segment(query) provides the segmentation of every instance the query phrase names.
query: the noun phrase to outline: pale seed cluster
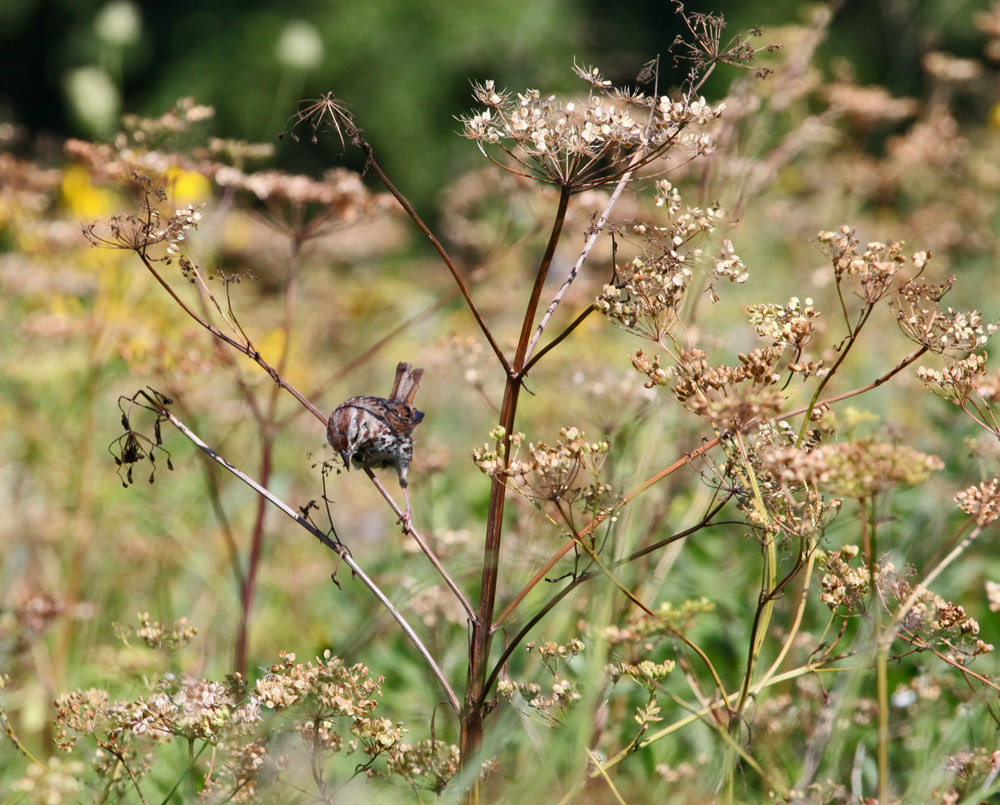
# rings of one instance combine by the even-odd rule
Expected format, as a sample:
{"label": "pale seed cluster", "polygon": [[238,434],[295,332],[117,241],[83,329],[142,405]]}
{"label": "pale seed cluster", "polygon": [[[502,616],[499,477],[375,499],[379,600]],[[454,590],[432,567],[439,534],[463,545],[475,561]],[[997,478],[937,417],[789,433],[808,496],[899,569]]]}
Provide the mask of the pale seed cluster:
{"label": "pale seed cluster", "polygon": [[585,650],[585,644],[581,640],[574,638],[564,645],[551,641],[537,644],[533,641],[525,644],[525,649],[541,663],[554,679],[548,695],[544,694],[541,686],[533,682],[518,683],[508,678],[499,680],[497,684],[498,693],[513,703],[515,694],[519,694],[530,709],[547,725],[554,726],[561,724],[565,716],[576,703],[582,699],[582,695],[570,680],[560,679],[559,674],[568,662]]}
{"label": "pale seed cluster", "polygon": [[1000,323],[985,322],[979,310],[956,311],[951,308],[941,309],[941,300],[954,285],[955,277],[949,277],[941,284],[932,284],[917,280],[910,281],[899,288],[896,302],[893,306],[900,328],[907,337],[935,353],[956,353],[961,357],[984,346],[992,335],[1000,328]]}
{"label": "pale seed cluster", "polygon": [[711,141],[707,134],[687,133],[688,126],[704,126],[722,115],[724,103],[712,109],[703,98],[687,95],[677,102],[665,96],[654,98],[637,91],[614,89],[596,68],[573,68],[592,88],[585,101],[563,103],[532,88],[516,95],[497,88],[492,80],[472,85],[474,97],[486,109],[461,118],[465,136],[475,141],[488,157],[488,147],[495,147],[510,158],[510,163],[497,162],[504,169],[578,192],[606,184],[625,171],[639,167],[678,145],[699,155],[711,151]]}
{"label": "pale seed cluster", "polygon": [[387,755],[388,773],[397,775],[405,779],[409,785],[439,793],[443,791],[459,769],[460,757],[460,747],[438,740],[427,739],[412,745],[404,743],[394,746]]}
{"label": "pale seed cluster", "polygon": [[978,486],[974,485],[957,494],[955,499],[960,509],[975,518],[976,524],[982,528],[1000,517],[1000,478],[995,478],[982,482]]}
{"label": "pale seed cluster", "polygon": [[674,671],[675,661],[669,660],[662,663],[655,663],[649,660],[643,660],[636,664],[624,662],[616,664],[610,664],[606,666],[605,672],[613,684],[617,684],[622,677],[632,679],[638,684],[652,691]]}
{"label": "pale seed cluster", "polygon": [[979,656],[993,652],[994,646],[975,636],[981,631],[978,622],[967,614],[963,607],[943,599],[931,591],[919,585],[914,587],[899,578],[889,579],[888,591],[898,602],[913,601],[902,620],[902,637],[918,648],[933,648],[941,653],[946,661],[959,665],[966,665]]}
{"label": "pale seed cluster", "polygon": [[[298,735],[310,756],[318,760],[340,752],[362,750],[368,758],[358,768],[375,775],[374,759],[386,756],[388,774],[400,774],[412,784],[441,791],[458,768],[458,749],[439,743],[400,744],[405,729],[386,718],[373,717],[382,679],[372,679],[363,664],[349,667],[328,652],[314,663],[296,663],[294,654],[281,653],[280,659],[249,693],[238,675],[223,682],[167,674],[151,695],[113,703],[105,690],[93,689],[63,695],[57,700],[56,743],[68,753],[82,736],[94,739],[98,750],[93,767],[108,780],[120,775],[123,762],[135,781],[147,774],[154,764],[153,746],[179,737],[188,741],[209,743],[216,749],[212,762],[217,771],[209,776],[204,795],[239,802],[254,801],[263,771],[268,768],[271,782],[289,765],[288,755],[270,754],[274,747],[288,747],[280,740],[286,732],[273,720],[268,735],[260,736],[263,708],[295,715],[291,732]],[[181,640],[189,627],[167,628],[142,616],[140,634],[157,647]],[[564,707],[567,700],[576,698],[565,685],[556,692]],[[577,640],[568,647],[569,657],[583,648]]]}
{"label": "pale seed cluster", "polygon": [[[838,233],[828,231],[819,233],[818,240],[825,246],[833,267],[837,283],[846,282],[858,296],[870,304],[875,304],[890,292],[897,275],[906,259],[902,249],[903,244],[898,242],[883,243],[879,242],[869,242],[863,251],[859,251],[860,243],[850,227],[843,226]],[[913,262],[919,270],[923,268],[929,256],[925,251],[913,255]]]}
{"label": "pale seed cluster", "polygon": [[[582,431],[571,427],[560,429],[560,437],[552,447],[544,443],[528,443],[528,459],[517,458],[518,449],[523,442],[524,434],[515,434],[511,439],[512,453],[505,466],[502,455],[488,445],[473,450],[473,460],[488,477],[498,477],[513,481],[517,490],[532,498],[551,501],[582,502],[588,511],[606,510],[614,505],[610,486],[598,482],[601,469],[611,448],[610,441],[587,442]],[[581,471],[590,478],[590,484],[576,484]],[[490,435],[502,440],[503,434],[499,429]]]}
{"label": "pale seed cluster", "polygon": [[[187,618],[182,618],[168,626],[152,620],[148,612],[139,614],[140,626],[134,630],[135,635],[145,643],[150,649],[157,649],[166,648],[170,650],[176,650],[188,644],[198,633],[198,629],[190,625]],[[133,630],[119,627],[117,631],[120,637]]]}
{"label": "pale seed cluster", "polygon": [[[822,562],[826,573],[822,579],[820,600],[832,610],[846,610],[840,614],[858,614],[867,610],[868,605],[867,600],[872,592],[871,586],[872,574],[867,566],[862,563],[855,566],[851,564],[860,553],[858,546],[848,544],[837,551],[824,555]],[[885,563],[880,566],[876,566],[874,572],[874,581],[877,589],[884,578],[895,572],[892,563]]]}
{"label": "pale seed cluster", "polygon": [[771,339],[774,346],[789,347],[800,352],[813,338],[816,332],[816,320],[820,315],[813,305],[813,300],[808,298],[802,302],[796,297],[792,297],[787,306],[772,304],[751,305],[748,309],[750,322],[761,337]]}
{"label": "pale seed cluster", "polygon": [[824,445],[808,452],[795,447],[777,448],[764,455],[764,465],[780,482],[788,484],[801,484],[825,490],[840,497],[857,500],[869,498],[895,484],[918,485],[924,483],[931,471],[942,469],[944,465],[939,458],[919,452],[907,446],[898,446],[866,440],[857,440]]}
{"label": "pale seed cluster", "polygon": [[938,370],[922,366],[916,370],[917,377],[936,395],[961,407],[972,398],[978,388],[978,381],[986,375],[986,356],[981,354],[974,354],[962,359],[957,359],[943,369]]}
{"label": "pale seed cluster", "polygon": [[[613,282],[605,286],[595,302],[596,309],[621,328],[654,342],[662,342],[676,319],[693,275],[693,268],[702,257],[702,250],[695,243],[715,231],[725,215],[719,207],[689,208],[682,213],[680,194],[669,182],[662,180],[656,183],[655,204],[666,208],[668,219],[664,225],[658,226],[643,222],[633,224],[633,231],[647,240],[646,253],[622,267],[616,266]],[[736,254],[730,241],[724,240],[714,264],[713,276],[739,283],[745,282],[748,277],[746,267]]]}
{"label": "pale seed cluster", "polygon": [[151,193],[147,191],[147,203],[144,213],[140,215],[129,214],[114,216],[104,223],[90,224],[84,227],[84,235],[94,246],[133,251],[145,255],[148,248],[162,242],[167,244],[165,259],[169,260],[179,252],[189,230],[196,229],[201,219],[200,208],[190,204],[184,209],[175,210],[164,222],[159,211],[153,206],[150,197]]}
{"label": "pale seed cluster", "polygon": [[596,309],[623,329],[655,342],[662,339],[676,319],[676,314],[692,276],[692,271],[679,257],[664,255],[645,259],[637,257],[623,268],[616,267],[615,284],[606,285],[595,303]]}

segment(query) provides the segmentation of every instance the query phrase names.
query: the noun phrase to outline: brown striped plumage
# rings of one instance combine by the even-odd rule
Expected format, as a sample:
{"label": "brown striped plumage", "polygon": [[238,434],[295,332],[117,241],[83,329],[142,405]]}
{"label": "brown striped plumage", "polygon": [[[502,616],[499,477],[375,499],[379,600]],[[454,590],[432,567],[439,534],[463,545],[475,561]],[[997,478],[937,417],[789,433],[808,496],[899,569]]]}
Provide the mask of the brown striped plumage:
{"label": "brown striped plumage", "polygon": [[328,421],[328,441],[341,456],[347,468],[353,463],[355,467],[368,469],[395,468],[407,502],[406,513],[402,519],[408,528],[410,512],[407,490],[407,470],[412,459],[413,443],[411,433],[425,416],[412,405],[423,376],[424,369],[413,369],[410,363],[400,362],[397,368],[396,377],[390,397],[357,396],[347,400],[334,410]]}

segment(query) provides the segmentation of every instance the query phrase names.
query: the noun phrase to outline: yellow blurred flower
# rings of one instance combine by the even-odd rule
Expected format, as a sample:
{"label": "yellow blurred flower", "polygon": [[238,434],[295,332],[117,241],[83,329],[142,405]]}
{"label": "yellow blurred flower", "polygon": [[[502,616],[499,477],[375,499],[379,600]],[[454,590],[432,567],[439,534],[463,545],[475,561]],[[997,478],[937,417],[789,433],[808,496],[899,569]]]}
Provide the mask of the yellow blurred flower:
{"label": "yellow blurred flower", "polygon": [[201,204],[206,202],[211,196],[212,189],[209,180],[199,173],[184,170],[178,166],[172,166],[164,176],[173,204],[181,206],[188,204]]}
{"label": "yellow blurred flower", "polygon": [[114,208],[114,196],[110,191],[94,186],[87,169],[81,166],[71,166],[65,171],[61,185],[62,202],[75,218],[82,220],[93,220],[109,216]]}

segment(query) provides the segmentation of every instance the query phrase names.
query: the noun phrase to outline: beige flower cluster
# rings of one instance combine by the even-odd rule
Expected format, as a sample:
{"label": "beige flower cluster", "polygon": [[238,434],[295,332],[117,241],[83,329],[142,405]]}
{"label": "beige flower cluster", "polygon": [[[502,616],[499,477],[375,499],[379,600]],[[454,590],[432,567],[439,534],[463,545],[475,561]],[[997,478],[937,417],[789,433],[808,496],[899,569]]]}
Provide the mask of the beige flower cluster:
{"label": "beige flower cluster", "polygon": [[[586,442],[583,431],[570,427],[560,429],[560,437],[552,447],[543,442],[528,444],[528,459],[517,458],[518,449],[523,443],[524,435],[519,433],[511,437],[513,453],[505,465],[501,453],[487,445],[473,449],[473,460],[488,477],[500,477],[514,481],[517,490],[532,498],[553,501],[582,502],[588,510],[595,511],[613,506],[610,487],[598,481],[602,466],[611,448],[610,441]],[[590,483],[576,484],[581,471],[589,477]],[[503,438],[502,428],[490,434],[499,441]]]}
{"label": "beige flower cluster", "polygon": [[[482,152],[509,171],[578,192],[607,184],[628,170],[642,166],[677,145],[699,155],[710,152],[712,145],[707,133],[687,133],[689,126],[704,126],[722,115],[724,104],[711,108],[703,98],[689,94],[676,101],[666,96],[651,97],[637,91],[613,88],[597,69],[575,66],[576,73],[590,84],[591,90],[586,100],[563,102],[533,89],[514,94],[497,88],[492,80],[472,85],[474,97],[486,109],[461,118],[465,136],[477,142]],[[501,162],[490,156],[488,148],[497,147],[510,161]]]}

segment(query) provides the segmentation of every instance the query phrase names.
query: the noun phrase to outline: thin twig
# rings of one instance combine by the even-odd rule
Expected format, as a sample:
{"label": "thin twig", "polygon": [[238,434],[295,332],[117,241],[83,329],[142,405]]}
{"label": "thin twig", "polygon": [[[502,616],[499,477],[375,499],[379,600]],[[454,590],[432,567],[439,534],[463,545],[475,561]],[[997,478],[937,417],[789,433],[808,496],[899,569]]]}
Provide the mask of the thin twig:
{"label": "thin twig", "polygon": [[443,672],[408,622],[376,584],[364,572],[345,548],[316,527],[304,517],[223,458],[204,442],[167,409],[154,403],[159,413],[166,418],[187,438],[210,457],[273,504],[327,547],[334,551],[389,612],[399,625],[421,655],[444,690],[449,702],[456,712],[461,712],[461,705]]}
{"label": "thin twig", "polygon": [[[475,621],[476,615],[475,611],[466,597],[447,571],[435,553],[411,524],[407,531],[413,538],[459,601],[471,620]],[[365,467],[365,471],[375,486],[400,519],[403,513],[371,469]]]}
{"label": "thin twig", "polygon": [[150,272],[176,303],[192,318],[200,325],[228,345],[247,356],[256,363],[281,387],[290,393],[308,410],[319,420],[326,424],[327,418],[311,402],[292,386],[266,361],[261,357],[260,353],[249,346],[229,337],[189,307],[176,293],[173,289],[154,268],[150,259],[144,253],[138,252],[139,256]]}
{"label": "thin twig", "polygon": [[361,135],[360,131],[355,131],[354,140],[365,153],[368,166],[374,170],[388,190],[392,194],[439,254],[452,275],[478,324],[496,356],[508,374],[512,369],[481,314],[457,268],[445,249],[408,201],[395,187],[376,161],[372,147]]}
{"label": "thin twig", "polygon": [[[531,629],[551,611],[559,601],[581,584],[595,577],[598,573],[591,571],[575,577],[572,582],[553,596],[519,631],[510,642],[497,662],[485,686],[485,691],[489,691],[507,660]],[[709,512],[696,524],[657,543],[655,548],[649,547],[609,564],[611,568],[616,568],[643,556],[652,550],[685,538],[703,528],[718,524],[711,523],[711,518],[720,511],[727,501],[723,501]],[[512,603],[497,620],[497,627],[508,616],[516,605]],[[564,546],[564,551],[561,555],[575,544],[575,540]],[[529,589],[535,585],[530,583]],[[580,534],[587,534],[586,530]]]}

